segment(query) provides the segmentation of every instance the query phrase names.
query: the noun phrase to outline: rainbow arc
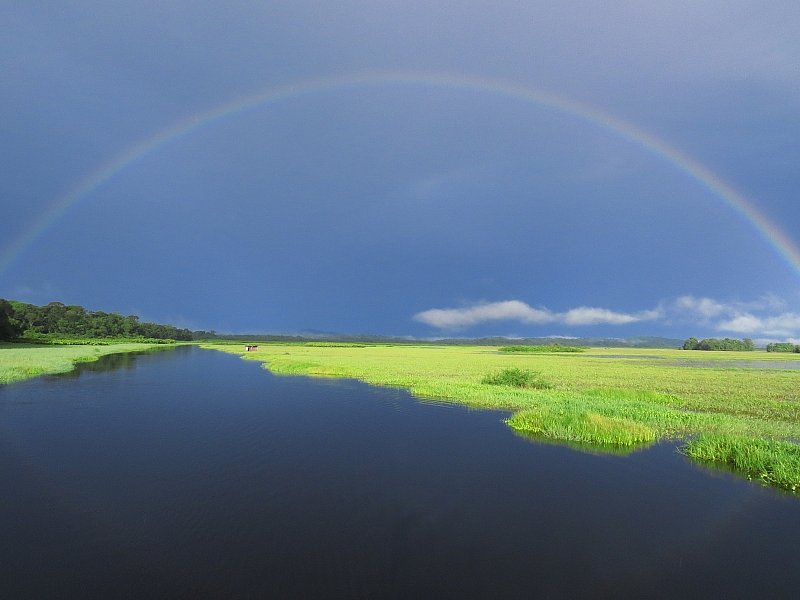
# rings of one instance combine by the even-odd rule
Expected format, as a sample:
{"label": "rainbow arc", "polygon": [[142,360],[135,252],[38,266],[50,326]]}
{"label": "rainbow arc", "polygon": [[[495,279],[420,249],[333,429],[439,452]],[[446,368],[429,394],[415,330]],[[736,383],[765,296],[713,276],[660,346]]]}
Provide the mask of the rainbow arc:
{"label": "rainbow arc", "polygon": [[800,276],[800,251],[787,234],[750,201],[705,166],[654,135],[626,121],[593,107],[556,94],[500,80],[455,74],[411,71],[380,71],[318,78],[272,87],[253,94],[240,97],[206,111],[193,114],[146,138],[136,142],[87,175],[72,188],[53,200],[34,222],[7,245],[0,255],[0,275],[70,209],[116,175],[152,152],[215,122],[252,110],[304,96],[362,87],[395,86],[424,86],[493,94],[564,113],[606,130],[634,144],[664,160],[703,186],[750,225],[776,252],[792,271]]}

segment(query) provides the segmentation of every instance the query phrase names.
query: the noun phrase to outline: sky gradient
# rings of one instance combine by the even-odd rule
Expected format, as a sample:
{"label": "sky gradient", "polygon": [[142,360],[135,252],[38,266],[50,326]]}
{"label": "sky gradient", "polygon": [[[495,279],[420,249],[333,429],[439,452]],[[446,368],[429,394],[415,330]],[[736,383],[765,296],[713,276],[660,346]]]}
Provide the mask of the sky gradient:
{"label": "sky gradient", "polygon": [[0,222],[0,296],[39,304],[57,300],[189,327],[231,332],[298,332],[307,330],[403,335],[746,336],[761,340],[800,340],[800,208],[800,68],[800,8],[794,3],[675,3],[659,7],[622,3],[535,4],[467,2],[445,7],[423,3],[299,2],[286,6],[173,2],[163,6],[78,1],[69,7],[22,3],[0,7],[0,48],[4,217]]}

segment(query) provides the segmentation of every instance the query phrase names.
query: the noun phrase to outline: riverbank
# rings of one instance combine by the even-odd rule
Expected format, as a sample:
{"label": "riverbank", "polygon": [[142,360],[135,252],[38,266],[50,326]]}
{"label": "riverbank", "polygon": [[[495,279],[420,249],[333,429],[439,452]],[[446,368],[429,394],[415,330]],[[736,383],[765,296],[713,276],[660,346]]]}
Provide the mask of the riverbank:
{"label": "riverbank", "polygon": [[17,343],[0,343],[0,385],[24,380],[43,375],[63,373],[72,371],[78,363],[93,362],[106,355],[119,353],[148,351],[171,347],[172,345],[145,343],[118,343],[103,345],[48,345]]}
{"label": "riverbank", "polygon": [[[506,410],[514,414],[506,421],[516,432],[527,437],[588,445],[594,450],[619,451],[667,438],[684,440],[685,454],[704,464],[725,465],[750,478],[794,492],[800,491],[800,455],[796,441],[800,439],[800,370],[791,368],[800,357],[762,352],[710,352],[667,350],[590,349],[582,353],[508,353],[492,347],[385,345],[345,347],[293,344],[262,344],[257,351],[248,352],[240,345],[206,343],[201,346],[237,354],[247,359],[260,361],[275,374],[354,378],[371,384],[406,388],[418,398],[464,404],[472,407]],[[531,387],[491,383],[507,369],[523,370],[536,385]],[[767,361],[776,368],[746,368],[741,361]],[[751,451],[759,456],[757,462],[740,460]],[[736,446],[735,454],[726,449]]]}

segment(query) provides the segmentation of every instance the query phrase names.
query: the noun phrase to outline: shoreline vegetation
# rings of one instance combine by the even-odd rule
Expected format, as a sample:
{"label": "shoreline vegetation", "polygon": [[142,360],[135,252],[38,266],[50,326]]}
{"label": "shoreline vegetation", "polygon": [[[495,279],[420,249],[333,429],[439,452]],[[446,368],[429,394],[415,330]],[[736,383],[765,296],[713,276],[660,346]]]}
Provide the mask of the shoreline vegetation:
{"label": "shoreline vegetation", "polygon": [[79,363],[94,362],[107,355],[125,353],[152,351],[173,347],[176,342],[166,343],[162,340],[148,342],[109,340],[70,340],[64,344],[38,344],[7,342],[0,342],[0,384],[14,383],[44,375],[52,375],[72,372]]}
{"label": "shoreline vegetation", "polygon": [[[276,375],[303,375],[357,379],[375,385],[404,388],[419,399],[462,404],[472,408],[501,410],[512,413],[505,421],[517,434],[536,440],[560,443],[592,451],[625,453],[661,440],[680,440],[682,453],[701,464],[727,469],[746,477],[796,494],[800,490],[800,369],[787,368],[787,361],[800,363],[800,356],[760,351],[718,351],[688,352],[683,350],[586,348],[584,352],[503,351],[489,346],[338,345],[261,342],[257,351],[246,352],[241,344],[222,341],[201,342],[201,347],[236,354],[248,360],[257,360]],[[776,368],[747,368],[747,362],[772,362]]]}
{"label": "shoreline vegetation", "polygon": [[187,341],[195,339],[195,332],[169,325],[141,321],[137,315],[122,316],[120,313],[88,310],[81,305],[66,305],[57,301],[41,306],[0,298],[0,340],[19,340],[33,342],[47,342],[53,339],[101,339],[106,338],[183,340]]}
{"label": "shoreline vegetation", "polygon": [[42,375],[72,372],[78,363],[93,362],[106,355],[146,351],[175,346],[177,340],[192,340],[195,336],[209,332],[193,332],[173,326],[140,321],[139,316],[88,310],[80,305],[68,305],[55,301],[41,306],[0,298],[0,384],[22,381]]}

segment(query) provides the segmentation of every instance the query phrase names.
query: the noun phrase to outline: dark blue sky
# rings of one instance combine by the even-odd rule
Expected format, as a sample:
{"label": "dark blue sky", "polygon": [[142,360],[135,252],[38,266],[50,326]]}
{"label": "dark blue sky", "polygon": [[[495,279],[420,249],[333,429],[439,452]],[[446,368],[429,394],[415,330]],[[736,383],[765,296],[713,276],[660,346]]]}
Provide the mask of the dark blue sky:
{"label": "dark blue sky", "polygon": [[452,335],[749,336],[759,340],[800,339],[800,272],[732,206],[666,157],[586,119],[495,91],[398,82],[318,89],[218,119],[155,147],[75,199],[47,228],[38,227],[70,190],[138,143],[190,118],[254,93],[314,78],[411,71],[506,82],[510,86],[553,93],[630,123],[704,167],[748,200],[752,210],[778,225],[795,249],[800,245],[800,68],[800,6],[795,2],[676,2],[661,6],[622,2],[519,3],[515,2],[298,2],[287,3],[124,2],[6,3],[0,7],[0,194],[4,206],[0,226],[0,296],[43,304],[53,299],[185,326],[231,332],[294,332],[308,329],[421,336]]}

